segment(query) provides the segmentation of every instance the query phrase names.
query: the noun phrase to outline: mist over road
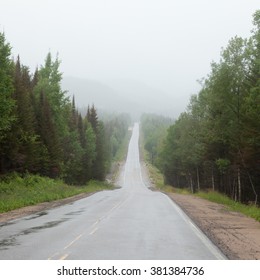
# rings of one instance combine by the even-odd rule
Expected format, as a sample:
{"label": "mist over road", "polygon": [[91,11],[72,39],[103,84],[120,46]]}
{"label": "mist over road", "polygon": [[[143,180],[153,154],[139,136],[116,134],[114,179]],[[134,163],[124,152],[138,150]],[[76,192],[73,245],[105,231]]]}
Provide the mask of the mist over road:
{"label": "mist over road", "polygon": [[135,123],[130,143],[126,163],[120,177],[119,184],[123,187],[113,191],[103,191],[70,204],[32,215],[0,225],[0,259],[220,259],[225,258],[216,247],[208,240],[176,205],[165,195],[159,192],[154,192],[148,189],[143,180],[140,166],[138,142],[139,138],[139,125]]}

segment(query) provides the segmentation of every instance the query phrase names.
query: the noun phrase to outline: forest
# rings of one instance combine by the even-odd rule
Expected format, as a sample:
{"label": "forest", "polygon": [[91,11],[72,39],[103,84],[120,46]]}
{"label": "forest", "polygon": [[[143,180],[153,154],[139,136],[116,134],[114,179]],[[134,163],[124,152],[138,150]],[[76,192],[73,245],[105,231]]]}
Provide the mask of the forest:
{"label": "forest", "polygon": [[[253,16],[253,28],[251,37],[246,39],[236,36],[230,40],[227,47],[222,49],[219,62],[211,62],[211,71],[208,76],[200,81],[202,88],[198,94],[191,96],[187,110],[180,115],[173,125],[169,126],[166,135],[161,133],[156,122],[145,118],[143,120],[143,130],[149,123],[151,132],[162,136],[155,140],[152,151],[151,144],[151,138],[148,132],[144,132],[146,149],[153,154],[152,160],[164,175],[165,183],[181,188],[187,187],[193,192],[203,189],[212,189],[227,195],[236,201],[255,204],[259,204],[260,188],[260,9]],[[165,126],[169,122],[165,121]]]}
{"label": "forest", "polygon": [[107,120],[101,120],[94,105],[88,107],[86,115],[82,115],[76,107],[74,97],[71,101],[61,87],[62,75],[59,68],[61,62],[58,57],[53,59],[51,53],[48,53],[44,64],[36,69],[32,75],[30,69],[22,64],[19,57],[15,60],[11,58],[11,46],[6,40],[4,33],[0,33],[0,153],[0,178],[5,178],[8,174],[17,173],[21,175],[28,174],[35,174],[52,178],[59,178],[72,185],[84,185],[91,179],[98,180],[104,180],[106,175],[110,168],[111,163],[127,133],[130,120],[128,115],[113,115]]}

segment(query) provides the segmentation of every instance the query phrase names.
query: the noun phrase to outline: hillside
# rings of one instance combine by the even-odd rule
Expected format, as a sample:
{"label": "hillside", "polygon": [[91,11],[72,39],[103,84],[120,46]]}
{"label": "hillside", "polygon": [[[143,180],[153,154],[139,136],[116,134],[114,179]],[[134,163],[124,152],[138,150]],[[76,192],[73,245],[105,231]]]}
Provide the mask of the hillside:
{"label": "hillside", "polygon": [[183,108],[178,108],[178,103],[173,101],[173,97],[168,96],[165,92],[153,88],[141,82],[132,80],[114,80],[102,82],[93,80],[73,77],[64,77],[62,84],[64,90],[68,90],[70,96],[75,95],[77,106],[82,108],[94,103],[97,108],[106,111],[130,113],[135,118],[139,118],[142,113],[154,113],[161,114],[173,117]]}

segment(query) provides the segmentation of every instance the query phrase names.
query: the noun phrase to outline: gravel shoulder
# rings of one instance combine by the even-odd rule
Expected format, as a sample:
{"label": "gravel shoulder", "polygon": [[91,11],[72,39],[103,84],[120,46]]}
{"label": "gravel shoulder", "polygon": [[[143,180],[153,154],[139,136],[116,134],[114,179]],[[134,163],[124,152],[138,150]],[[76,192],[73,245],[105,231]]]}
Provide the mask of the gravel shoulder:
{"label": "gravel shoulder", "polygon": [[180,206],[180,207],[213,242],[227,257],[228,259],[239,260],[260,260],[260,223],[240,213],[230,211],[224,206],[195,196],[172,193],[167,195],[176,203]]}

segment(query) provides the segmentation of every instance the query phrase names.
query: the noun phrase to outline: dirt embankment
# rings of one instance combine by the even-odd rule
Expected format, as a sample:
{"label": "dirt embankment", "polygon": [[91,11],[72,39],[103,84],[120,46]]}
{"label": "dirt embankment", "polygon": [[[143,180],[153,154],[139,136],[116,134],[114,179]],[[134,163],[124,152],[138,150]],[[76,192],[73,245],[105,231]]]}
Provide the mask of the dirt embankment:
{"label": "dirt embankment", "polygon": [[226,207],[191,195],[174,194],[168,194],[172,200],[176,202],[184,211],[197,225],[220,249],[229,259],[246,260],[251,260],[260,259],[260,223],[251,218],[249,218],[242,214],[235,212],[228,211]]}

